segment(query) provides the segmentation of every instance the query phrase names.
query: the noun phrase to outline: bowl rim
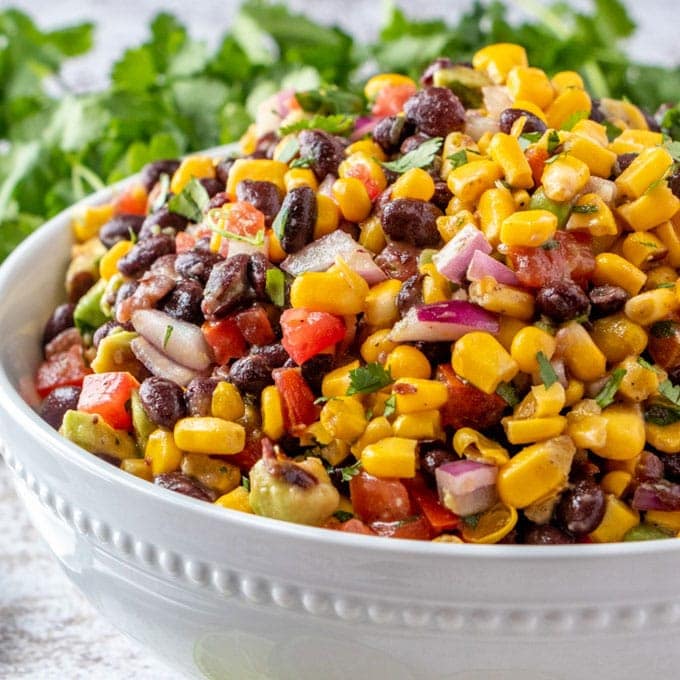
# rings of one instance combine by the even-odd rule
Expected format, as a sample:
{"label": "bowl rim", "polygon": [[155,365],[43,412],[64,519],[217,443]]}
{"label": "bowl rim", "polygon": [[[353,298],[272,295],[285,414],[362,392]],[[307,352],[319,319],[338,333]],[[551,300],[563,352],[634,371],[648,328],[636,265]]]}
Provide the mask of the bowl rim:
{"label": "bowl rim", "polygon": [[[123,486],[132,494],[140,493],[149,495],[159,502],[171,503],[185,511],[225,521],[245,530],[276,534],[280,537],[314,542],[321,547],[348,547],[394,555],[450,556],[456,559],[479,559],[504,560],[510,557],[521,561],[532,560],[551,560],[557,558],[583,558],[606,559],[617,557],[680,551],[680,541],[666,540],[607,543],[600,544],[532,545],[492,545],[445,543],[404,539],[390,540],[383,537],[328,530],[321,527],[303,525],[236,511],[186,497],[124,472],[88,452],[61,436],[45,422],[22,396],[7,374],[4,364],[0,362],[0,402],[4,411],[13,418],[18,427],[28,432],[35,431],[46,442],[48,450],[103,480],[117,486]],[[19,245],[0,266],[0,301],[5,290],[10,290],[13,285],[13,275],[22,271],[31,260],[34,247],[44,239],[46,234],[57,233],[68,227],[73,214],[84,207],[105,202],[117,192],[138,178],[138,173],[106,187],[88,196],[46,221]],[[196,152],[214,156],[227,153],[234,149],[233,144]],[[3,306],[0,304],[0,328],[2,324]]]}

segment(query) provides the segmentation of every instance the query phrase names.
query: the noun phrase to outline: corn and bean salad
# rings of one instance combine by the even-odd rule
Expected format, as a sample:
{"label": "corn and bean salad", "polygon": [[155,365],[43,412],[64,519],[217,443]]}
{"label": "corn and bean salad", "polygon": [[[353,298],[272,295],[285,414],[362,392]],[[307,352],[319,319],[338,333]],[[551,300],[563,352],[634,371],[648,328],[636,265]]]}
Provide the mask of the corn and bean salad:
{"label": "corn and bean salad", "polygon": [[680,528],[680,145],[662,134],[654,117],[627,101],[591,98],[577,72],[546,73],[528,65],[525,49],[515,44],[494,44],[477,51],[470,65],[440,58],[430,65],[418,83],[401,74],[380,74],[367,80],[363,99],[330,87],[303,93],[285,90],[263,103],[236,156],[216,159],[205,155],[153,162],[109,203],[83,209],[73,220],[75,243],[66,277],[67,302],[57,308],[46,324],[36,384],[45,420],[81,447],[143,480],[227,509],[347,532],[445,542],[542,544],[595,543],[676,537]]}

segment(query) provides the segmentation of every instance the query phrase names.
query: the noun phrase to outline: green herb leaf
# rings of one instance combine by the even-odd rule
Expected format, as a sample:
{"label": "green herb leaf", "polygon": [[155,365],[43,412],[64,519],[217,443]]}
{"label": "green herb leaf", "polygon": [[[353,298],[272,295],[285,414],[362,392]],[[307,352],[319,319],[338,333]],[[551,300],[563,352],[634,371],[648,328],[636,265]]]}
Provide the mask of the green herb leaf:
{"label": "green herb leaf", "polygon": [[182,190],[180,193],[172,197],[168,202],[168,210],[175,213],[183,216],[195,223],[199,223],[203,216],[203,211],[210,199],[208,193],[199,180],[192,178]]}
{"label": "green herb leaf", "polygon": [[362,469],[362,465],[360,460],[353,464],[340,468],[341,474],[341,478],[343,482],[349,482],[352,478],[360,473]]}
{"label": "green herb leaf", "polygon": [[343,523],[348,521],[354,518],[353,513],[341,510],[337,510],[333,515],[339,521]]}
{"label": "green herb leaf", "polygon": [[171,325],[167,325],[166,327],[164,336],[163,341],[163,349],[165,349],[171,337],[174,330],[174,327]]}
{"label": "green herb leaf", "polygon": [[680,141],[671,140],[665,142],[663,146],[670,154],[676,162],[680,160]]}
{"label": "green herb leaf", "polygon": [[443,138],[439,137],[435,137],[424,142],[415,149],[407,153],[395,161],[387,162],[382,162],[383,167],[400,174],[414,168],[423,168],[431,165],[443,142]]}
{"label": "green herb leaf", "polygon": [[596,204],[583,204],[581,205],[575,205],[571,208],[573,213],[582,214],[589,214],[598,212],[599,208]]}
{"label": "green herb leaf", "polygon": [[666,379],[660,383],[658,389],[659,393],[667,399],[676,406],[680,406],[680,386],[676,386],[671,383],[670,380]]}
{"label": "green herb leaf", "polygon": [[372,362],[358,368],[349,371],[350,383],[346,393],[349,396],[357,394],[366,394],[376,392],[392,383],[393,379],[389,371],[384,368],[379,362]]}
{"label": "green herb leaf", "polygon": [[283,136],[306,129],[316,129],[325,131],[331,134],[344,136],[350,133],[354,128],[356,117],[345,114],[335,114],[333,115],[315,115],[308,119],[304,119],[279,128],[279,134]]}
{"label": "green herb leaf", "polygon": [[562,130],[568,131],[572,130],[575,125],[581,120],[588,118],[590,112],[586,111],[576,111],[569,116],[563,123],[560,128]]}
{"label": "green herb leaf", "polygon": [[545,250],[553,250],[559,248],[560,245],[558,241],[553,239],[551,239],[541,244],[541,248]]}
{"label": "green herb leaf", "polygon": [[610,142],[617,138],[623,131],[623,130],[609,121],[605,119],[603,125],[605,126],[607,137]]}
{"label": "green herb leaf", "polygon": [[555,151],[560,144],[560,138],[558,132],[555,130],[550,130],[547,140],[547,151],[550,155]]}
{"label": "green herb leaf", "polygon": [[555,371],[547,357],[542,351],[536,352],[536,358],[539,368],[539,375],[546,389],[549,389],[554,383],[558,382],[558,377]]}
{"label": "green herb leaf", "polygon": [[345,91],[334,85],[326,85],[313,90],[300,91],[296,93],[296,99],[304,111],[315,113],[319,115],[350,114],[358,114],[362,112],[364,105],[364,100],[360,97],[352,93]]}
{"label": "green herb leaf", "polygon": [[468,163],[467,152],[463,149],[449,155],[448,158],[451,164],[451,168],[455,169],[464,165]]}
{"label": "green herb leaf", "polygon": [[657,371],[656,367],[641,356],[640,355],[637,359],[637,363],[644,368],[648,370],[656,372]]}
{"label": "green herb leaf", "polygon": [[266,272],[265,292],[274,305],[278,307],[283,307],[285,303],[285,276],[282,270],[275,267],[270,267]]}
{"label": "green herb leaf", "polygon": [[613,403],[615,395],[618,390],[621,383],[626,374],[626,369],[620,368],[613,371],[604,386],[594,399],[601,409],[606,407]]}
{"label": "green herb leaf", "polygon": [[511,408],[518,404],[520,400],[517,394],[516,390],[512,384],[507,382],[501,382],[498,386],[495,393],[502,397]]}
{"label": "green herb leaf", "polygon": [[674,336],[676,327],[673,321],[669,320],[662,320],[652,324],[650,331],[653,336],[657,338],[669,338]]}
{"label": "green herb leaf", "polygon": [[250,492],[250,481],[248,476],[247,475],[243,475],[242,477],[241,484],[246,490],[246,491]]}
{"label": "green herb leaf", "polygon": [[649,405],[644,414],[645,420],[654,424],[661,426],[666,426],[680,421],[680,407],[675,406],[666,402],[655,402]]}
{"label": "green herb leaf", "polygon": [[676,287],[676,284],[672,282],[662,282],[657,285],[657,289],[658,288],[672,289]]}
{"label": "green herb leaf", "polygon": [[388,418],[392,416],[396,411],[396,395],[392,394],[385,400],[383,413],[384,417]]}
{"label": "green herb leaf", "polygon": [[293,160],[290,164],[290,168],[309,168],[314,161],[313,157],[300,157],[302,158],[297,158]]}

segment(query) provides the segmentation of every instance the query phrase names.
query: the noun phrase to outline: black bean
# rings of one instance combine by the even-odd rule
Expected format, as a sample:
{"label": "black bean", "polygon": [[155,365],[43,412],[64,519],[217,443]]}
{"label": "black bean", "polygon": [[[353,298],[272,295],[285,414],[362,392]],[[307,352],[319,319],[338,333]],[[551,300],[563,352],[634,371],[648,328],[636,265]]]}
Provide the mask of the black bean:
{"label": "black bean", "polygon": [[214,265],[212,269],[204,290],[204,296],[201,307],[206,318],[211,319],[222,317],[239,307],[248,304],[254,300],[255,295],[249,283],[247,274],[248,270],[249,256],[242,253]]}
{"label": "black bean", "polygon": [[205,486],[196,480],[180,472],[171,472],[158,475],[154,478],[154,484],[166,489],[203,501],[214,502],[219,494],[215,491]]}
{"label": "black bean", "polygon": [[396,299],[396,304],[400,315],[404,316],[413,306],[422,304],[423,300],[422,294],[423,278],[419,273],[410,277],[405,281],[402,284]]}
{"label": "black bean", "polygon": [[417,273],[418,269],[418,263],[419,249],[407,243],[399,242],[391,242],[375,257],[375,262],[388,277],[404,281]]}
{"label": "black bean", "polygon": [[680,483],[680,455],[674,454],[658,454],[664,465],[664,477],[670,481],[676,483]]}
{"label": "black bean", "polygon": [[574,543],[574,539],[557,528],[550,525],[532,525],[526,531],[524,535],[524,543],[532,545],[551,545],[570,544]]}
{"label": "black bean", "polygon": [[279,138],[276,132],[272,131],[265,134],[257,139],[254,152],[251,155],[252,158],[265,158],[269,159],[273,158],[274,151],[279,141]]}
{"label": "black bean", "polygon": [[229,195],[224,191],[219,191],[212,196],[205,210],[206,212],[213,209],[221,207],[226,204],[230,202]]}
{"label": "black bean", "polygon": [[234,164],[236,159],[234,158],[226,158],[217,163],[215,167],[216,177],[226,186],[228,180],[229,172]]}
{"label": "black bean", "polygon": [[157,306],[157,308],[176,319],[199,325],[203,323],[204,319],[201,309],[201,305],[203,294],[203,290],[200,284],[192,280],[181,280],[170,293],[163,298]]}
{"label": "black bean", "polygon": [[221,256],[214,252],[193,249],[193,250],[179,254],[175,262],[175,269],[178,274],[184,278],[196,281],[203,286],[207,283],[210,273],[214,265],[223,260]]}
{"label": "black bean", "polygon": [[287,254],[295,253],[313,240],[314,228],[317,217],[317,206],[315,192],[307,185],[294,188],[286,194],[280,209],[285,215],[283,231],[283,235],[280,241],[283,249]]}
{"label": "black bean", "polygon": [[272,373],[265,359],[257,355],[251,355],[238,359],[231,365],[229,372],[229,380],[243,393],[259,395],[264,388],[273,383]]}
{"label": "black bean", "polygon": [[643,451],[640,455],[635,468],[633,476],[634,483],[649,482],[659,481],[664,475],[664,463],[660,457],[649,451]]}
{"label": "black bean", "polygon": [[95,275],[90,271],[79,271],[70,279],[68,287],[68,297],[70,302],[75,303],[95,284]]}
{"label": "black bean", "polygon": [[101,341],[115,330],[118,332],[119,330],[128,331],[134,331],[132,324],[130,322],[120,323],[114,320],[110,320],[106,322],[95,331],[92,338],[94,348],[97,349]]}
{"label": "black bean", "polygon": [[443,211],[445,211],[453,196],[446,182],[439,179],[435,180],[435,190],[434,194],[430,200],[432,203]]}
{"label": "black bean", "polygon": [[184,398],[188,415],[194,417],[203,417],[211,415],[212,394],[220,380],[210,377],[196,377],[190,381],[184,394]]}
{"label": "black bean", "polygon": [[133,277],[137,277],[144,273],[153,263],[157,259],[162,256],[170,253],[174,253],[175,249],[175,240],[171,236],[164,234],[158,234],[139,242],[125,255],[118,262],[118,270],[126,276]]}
{"label": "black bean", "polygon": [[601,487],[593,479],[582,479],[566,490],[562,495],[556,509],[556,518],[559,525],[566,531],[575,535],[580,535],[592,532],[601,522],[605,512],[605,495]]}
{"label": "black bean", "polygon": [[155,274],[162,274],[172,279],[176,278],[177,274],[175,266],[176,258],[177,257],[175,253],[169,253],[156,259],[152,264],[149,270]]}
{"label": "black bean", "polygon": [[178,420],[186,416],[186,407],[182,388],[172,381],[157,377],[150,377],[143,381],[139,390],[139,394],[142,405],[149,419],[157,425],[172,430]]}
{"label": "black bean", "polygon": [[258,300],[267,300],[266,289],[266,277],[267,271],[271,266],[269,261],[261,252],[256,252],[251,255],[248,265],[248,280],[253,289]]}
{"label": "black bean", "polygon": [[676,197],[680,197],[680,170],[674,170],[667,179],[667,183],[672,192]]}
{"label": "black bean", "polygon": [[588,294],[592,308],[592,317],[598,317],[607,316],[615,313],[622,309],[629,297],[629,295],[626,290],[618,286],[610,285],[595,286]]}
{"label": "black bean", "polygon": [[509,135],[513,125],[520,117],[525,117],[525,122],[522,131],[524,133],[537,132],[541,133],[545,132],[547,128],[544,122],[535,115],[530,112],[523,109],[515,108],[509,108],[501,111],[499,122],[501,131]]}
{"label": "black bean", "polygon": [[76,410],[81,390],[79,387],[66,386],[62,387],[58,387],[51,391],[44,400],[40,409],[40,416],[52,427],[57,430],[61,427],[64,414],[69,410]]}
{"label": "black bean", "polygon": [[236,188],[236,197],[238,201],[243,201],[249,203],[265,215],[265,224],[270,227],[281,206],[281,200],[278,187],[274,183],[267,181],[249,180],[248,179],[240,181]]}
{"label": "black bean", "polygon": [[450,89],[442,87],[428,87],[417,92],[404,103],[404,112],[408,121],[414,124],[418,130],[433,137],[437,136],[444,137],[452,131],[463,130],[465,123],[465,109],[458,98]]}
{"label": "black bean", "polygon": [[406,135],[412,131],[406,121],[405,117],[393,115],[382,118],[374,128],[372,132],[373,140],[383,148],[388,153],[392,153],[398,150]]}
{"label": "black bean", "polygon": [[414,343],[415,347],[424,354],[432,366],[436,366],[450,362],[451,344],[448,342],[432,342],[418,341]]}
{"label": "black bean", "polygon": [[654,115],[653,115],[643,108],[639,108],[644,117],[648,125],[650,131],[655,132],[661,132],[661,127],[659,123],[656,119]]}
{"label": "black bean", "polygon": [[591,105],[591,111],[588,119],[595,121],[602,124],[605,120],[605,116],[601,108],[600,100],[593,97]]}
{"label": "black bean", "polygon": [[117,307],[125,300],[132,296],[138,288],[139,284],[137,281],[128,281],[123,283],[117,291],[116,296],[115,306]]}
{"label": "black bean", "polygon": [[204,188],[208,194],[211,199],[220,193],[225,191],[225,184],[216,178],[201,178],[200,183]]}
{"label": "black bean", "polygon": [[316,177],[321,181],[329,174],[337,174],[338,167],[344,158],[344,144],[341,139],[322,130],[313,129],[301,131],[298,136],[301,157],[311,159],[310,166]]}
{"label": "black bean", "polygon": [[186,227],[188,223],[187,218],[174,212],[170,212],[166,206],[160,207],[160,209],[146,217],[139,232],[139,237],[140,241],[160,233],[162,231],[173,236],[179,231],[183,231]]}
{"label": "black bean", "polygon": [[401,154],[406,154],[414,150],[432,137],[422,132],[418,132],[407,137],[401,143],[399,150]]}
{"label": "black bean", "polygon": [[101,227],[99,231],[99,238],[106,247],[110,248],[118,242],[125,240],[130,240],[132,234],[136,238],[139,234],[145,218],[139,215],[125,214],[120,214],[115,216]]}
{"label": "black bean", "polygon": [[443,57],[439,57],[428,65],[421,76],[420,83],[425,87],[433,86],[434,76],[435,73],[441,70],[450,68],[453,66],[453,62],[449,58]]}
{"label": "black bean", "polygon": [[334,365],[334,355],[326,353],[319,353],[301,364],[301,374],[314,393],[321,393],[321,386],[324,376],[331,371]]}
{"label": "black bean", "polygon": [[437,246],[441,238],[437,227],[436,219],[442,215],[442,211],[430,203],[422,200],[405,198],[390,201],[383,207],[381,221],[384,232],[393,240],[406,242],[417,247],[432,247]]}
{"label": "black bean", "polygon": [[559,322],[567,321],[588,312],[590,303],[588,297],[580,287],[572,281],[555,281],[540,289],[536,296],[536,306],[538,311],[553,320]]}
{"label": "black bean", "polygon": [[74,326],[73,312],[76,306],[71,303],[65,303],[60,305],[53,311],[44,328],[42,342],[43,347],[63,331]]}
{"label": "black bean", "polygon": [[618,155],[616,163],[617,170],[614,174],[618,175],[628,168],[633,161],[639,155],[636,153],[624,153]]}
{"label": "black bean", "polygon": [[455,461],[459,459],[457,455],[452,451],[445,448],[443,442],[440,442],[431,448],[421,446],[420,459],[420,468],[425,478],[431,482],[434,481],[435,472],[438,467],[446,463]]}
{"label": "black bean", "polygon": [[176,159],[162,159],[146,164],[142,169],[140,179],[147,192],[150,192],[153,187],[157,182],[162,174],[166,174],[170,179],[180,165],[180,161]]}
{"label": "black bean", "polygon": [[270,370],[281,367],[289,360],[289,356],[286,350],[280,343],[275,343],[277,344],[258,346],[253,346],[250,351],[252,355],[261,356]]}

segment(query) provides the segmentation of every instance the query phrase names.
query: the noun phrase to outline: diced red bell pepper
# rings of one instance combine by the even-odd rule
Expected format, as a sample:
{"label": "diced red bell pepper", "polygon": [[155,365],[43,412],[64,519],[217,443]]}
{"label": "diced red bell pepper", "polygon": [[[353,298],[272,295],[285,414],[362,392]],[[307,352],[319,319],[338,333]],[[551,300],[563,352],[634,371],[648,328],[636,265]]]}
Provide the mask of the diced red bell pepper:
{"label": "diced red bell pepper", "polygon": [[275,369],[272,373],[276,387],[281,397],[285,420],[288,432],[293,435],[298,434],[318,418],[319,409],[314,403],[315,399],[314,394],[298,370],[294,368]]}
{"label": "diced red bell pepper", "polygon": [[483,430],[496,424],[500,421],[507,404],[504,399],[495,393],[487,394],[471,384],[463,382],[455,373],[450,365],[442,364],[437,367],[436,379],[446,384],[448,391],[448,400],[441,409],[443,426],[452,426],[456,429],[467,427],[479,430]]}
{"label": "diced red bell pepper", "polygon": [[379,535],[393,538],[397,538],[419,540],[430,540],[433,536],[429,525],[423,514],[397,521],[387,522],[378,521],[371,523],[370,528]]}
{"label": "diced red bell pepper", "polygon": [[132,429],[132,421],[130,403],[132,390],[139,388],[139,382],[128,372],[120,371],[116,372],[95,373],[85,376],[78,404],[78,410],[99,415],[114,429],[127,430]]}
{"label": "diced red bell pepper", "polygon": [[248,353],[246,342],[234,318],[228,317],[217,321],[208,321],[203,324],[201,328],[206,341],[212,348],[216,361],[219,365],[223,365],[230,360],[242,357]]}
{"label": "diced red bell pepper", "polygon": [[283,335],[282,343],[287,352],[297,364],[301,364],[322,351],[331,347],[344,338],[346,330],[344,322],[338,317],[326,312],[311,311],[304,309],[288,309],[283,312],[280,321]]}
{"label": "diced red bell pepper", "polygon": [[80,387],[85,376],[91,373],[91,369],[84,362],[82,349],[81,345],[73,345],[67,350],[55,354],[41,364],[37,371],[35,384],[38,394],[44,399],[52,390],[58,387],[69,386]]}
{"label": "diced red bell pepper", "polygon": [[445,531],[449,531],[456,528],[460,522],[459,516],[455,514],[447,508],[441,505],[436,493],[426,485],[421,476],[410,480],[403,480],[414,506],[418,508],[429,524],[434,536],[438,535]]}
{"label": "diced red bell pepper", "polygon": [[408,84],[399,84],[383,87],[378,93],[372,107],[372,114],[378,116],[385,116],[396,115],[402,111],[405,103],[409,98],[415,94],[416,90],[415,86]]}
{"label": "diced red bell pepper", "polygon": [[546,148],[535,146],[530,146],[525,152],[525,156],[531,169],[535,187],[540,185],[546,161],[549,155]]}
{"label": "diced red bell pepper", "polygon": [[406,488],[400,479],[377,478],[365,472],[361,472],[350,480],[350,496],[355,514],[363,521],[368,524],[378,521],[383,522],[390,522],[402,520],[413,514],[411,502]]}
{"label": "diced red bell pepper", "polygon": [[139,184],[133,184],[122,192],[115,201],[114,208],[116,214],[130,214],[143,216],[147,214],[147,209],[148,195],[143,185]]}
{"label": "diced red bell pepper", "polygon": [[275,337],[270,320],[264,308],[260,305],[255,305],[247,309],[242,311],[235,315],[235,321],[242,335],[249,344],[261,346],[270,344],[275,341]]}
{"label": "diced red bell pepper", "polygon": [[196,238],[192,235],[184,231],[181,231],[177,233],[175,238],[176,242],[176,253],[179,254],[187,252],[193,249],[196,242]]}

